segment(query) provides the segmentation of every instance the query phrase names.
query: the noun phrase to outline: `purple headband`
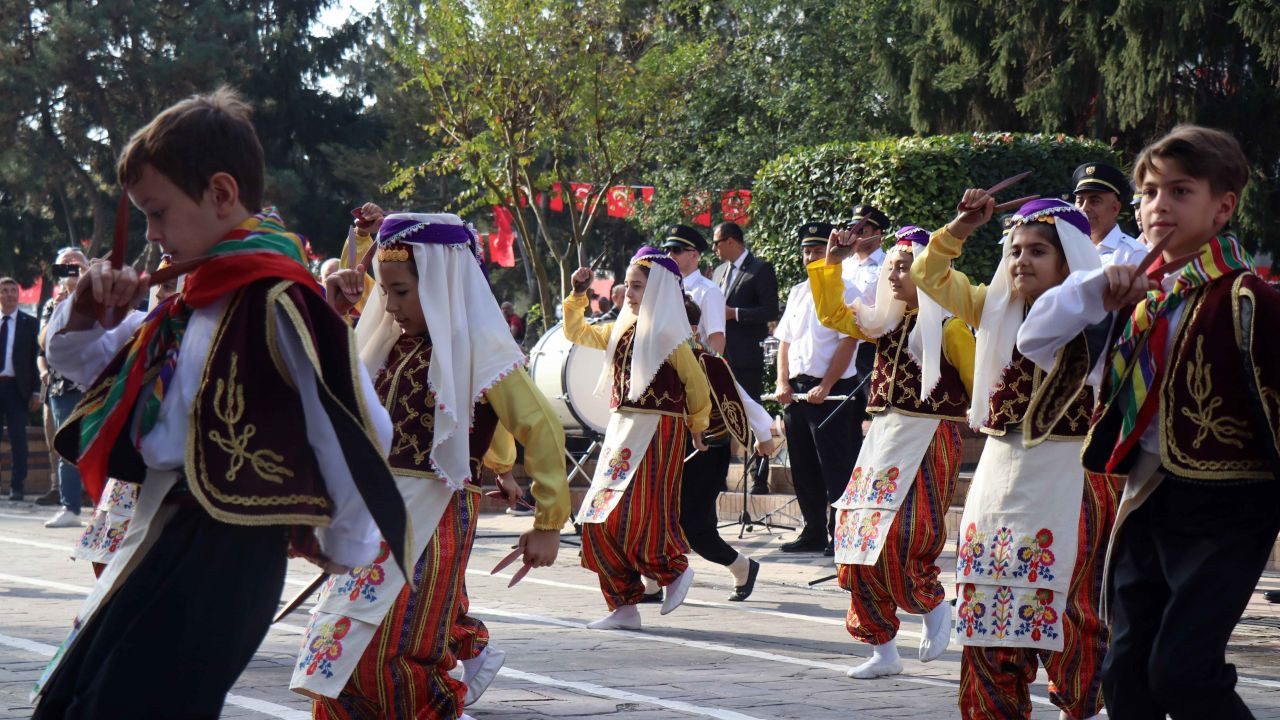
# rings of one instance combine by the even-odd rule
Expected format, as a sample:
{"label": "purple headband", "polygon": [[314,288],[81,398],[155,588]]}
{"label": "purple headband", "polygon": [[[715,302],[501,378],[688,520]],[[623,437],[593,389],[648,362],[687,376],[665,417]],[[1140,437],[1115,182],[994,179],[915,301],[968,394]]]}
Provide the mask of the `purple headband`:
{"label": "purple headband", "polygon": [[1053,224],[1060,220],[1067,222],[1086,236],[1090,235],[1090,227],[1087,217],[1075,206],[1055,198],[1043,198],[1026,202],[1019,208],[1012,218],[1011,228],[1033,222],[1040,222]]}
{"label": "purple headband", "polygon": [[476,237],[466,225],[430,222],[426,216],[413,213],[394,213],[386,216],[378,232],[377,242],[381,247],[397,243],[410,244],[467,245],[487,279],[487,270]]}
{"label": "purple headband", "polygon": [[928,232],[917,226],[910,225],[900,228],[895,234],[896,244],[909,245],[913,244],[928,245],[930,237]]}
{"label": "purple headband", "polygon": [[631,259],[630,264],[649,266],[659,266],[671,272],[679,280],[683,279],[678,266],[663,250],[648,246],[642,246]]}

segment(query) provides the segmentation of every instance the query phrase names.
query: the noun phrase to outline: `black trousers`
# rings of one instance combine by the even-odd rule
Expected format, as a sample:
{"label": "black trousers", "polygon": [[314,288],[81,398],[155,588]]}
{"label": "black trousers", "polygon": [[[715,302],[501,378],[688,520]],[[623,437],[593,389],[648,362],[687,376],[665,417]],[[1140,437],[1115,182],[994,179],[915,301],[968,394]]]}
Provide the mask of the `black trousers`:
{"label": "black trousers", "polygon": [[[792,480],[805,527],[801,534],[802,539],[824,543],[834,539],[834,513],[829,507],[845,490],[862,443],[861,416],[864,408],[855,400],[848,402],[820,431],[817,427],[834,413],[840,403],[834,401],[817,404],[795,402],[788,405],[784,417]],[[789,380],[794,393],[804,392],[818,385],[821,379],[802,375]],[[846,395],[858,386],[856,377],[836,381],[830,395]]]}
{"label": "black trousers", "polygon": [[9,440],[12,458],[12,467],[10,481],[10,488],[13,493],[22,494],[28,469],[28,449],[26,433],[29,397],[24,397],[19,393],[17,382],[10,380],[0,381],[0,420],[3,424],[3,435]]}
{"label": "black trousers", "polygon": [[133,720],[217,720],[228,692],[267,633],[283,589],[287,557],[287,529],[283,526],[239,526],[216,521],[199,507],[180,508],[133,573],[92,618],[51,679],[32,720],[126,718]]}
{"label": "black trousers", "polygon": [[1225,650],[1232,631],[1241,616],[1265,566],[1280,527],[1280,483],[1230,484],[1187,480],[1170,476],[1126,521],[1112,548],[1112,579],[1107,603],[1112,615],[1111,643],[1103,665],[1103,688],[1108,714],[1117,720],[1214,718],[1218,720],[1254,717],[1235,692],[1236,667],[1225,662]]}
{"label": "black trousers", "polygon": [[739,554],[721,536],[718,530],[718,519],[716,504],[719,494],[726,489],[726,479],[731,457],[729,443],[711,447],[705,452],[700,452],[684,464],[681,488],[680,524],[694,552],[709,561],[726,566],[733,562]]}

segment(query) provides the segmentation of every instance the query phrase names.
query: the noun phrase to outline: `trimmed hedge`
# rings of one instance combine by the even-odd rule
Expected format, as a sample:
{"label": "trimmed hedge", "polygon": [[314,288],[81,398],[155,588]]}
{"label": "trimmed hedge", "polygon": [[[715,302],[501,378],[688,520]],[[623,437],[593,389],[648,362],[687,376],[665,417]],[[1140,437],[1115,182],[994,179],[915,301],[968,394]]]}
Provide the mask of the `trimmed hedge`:
{"label": "trimmed hedge", "polygon": [[[1082,163],[1096,161],[1123,167],[1119,153],[1101,142],[1058,135],[995,133],[906,138],[868,142],[843,142],[796,150],[767,163],[757,175],[753,190],[752,219],[748,241],[754,253],[773,263],[779,277],[780,294],[803,277],[801,255],[793,232],[802,223],[821,220],[847,222],[853,206],[864,201],[888,213],[895,229],[908,223],[934,230],[954,217],[954,208],[967,187],[988,187],[1023,170],[1033,170],[1032,176],[999,195],[999,201],[1035,194],[1049,197],[1069,188],[1072,171]],[[994,221],[969,240],[956,266],[976,281],[988,283],[999,259],[1000,225]],[[1132,231],[1133,227],[1127,207],[1121,219],[1130,218],[1124,225]]]}

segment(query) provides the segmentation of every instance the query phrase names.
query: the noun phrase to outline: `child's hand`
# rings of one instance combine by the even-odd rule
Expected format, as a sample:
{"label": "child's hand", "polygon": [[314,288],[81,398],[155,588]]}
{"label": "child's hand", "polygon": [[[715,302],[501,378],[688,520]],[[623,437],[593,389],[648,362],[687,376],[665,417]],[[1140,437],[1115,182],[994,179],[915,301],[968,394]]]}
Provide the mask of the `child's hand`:
{"label": "child's hand", "polygon": [[326,298],[331,307],[342,316],[348,313],[363,297],[364,289],[365,267],[361,264],[354,269],[343,269],[336,271],[329,275],[325,282]]}
{"label": "child's hand", "polygon": [[519,505],[523,492],[515,480],[512,473],[509,471],[497,475],[497,482],[505,500],[510,508],[515,508]]}
{"label": "child's hand", "polygon": [[551,566],[554,562],[557,556],[560,543],[559,530],[539,530],[535,529],[527,531],[519,537],[518,545],[523,551],[523,560],[525,564],[535,568]]}
{"label": "child's hand", "polygon": [[1160,284],[1142,272],[1134,265],[1109,265],[1103,271],[1108,283],[1103,295],[1104,309],[1109,312],[1136,304],[1146,297],[1147,292],[1160,289]]}
{"label": "child's hand", "polygon": [[571,276],[572,288],[573,294],[580,294],[585,293],[589,286],[593,275],[591,269],[586,267],[580,267]]}
{"label": "child's hand", "polygon": [[754,446],[755,453],[758,455],[767,457],[771,455],[776,445],[775,441],[771,438],[767,440],[758,440]]}
{"label": "child's hand", "polygon": [[990,220],[994,213],[995,205],[995,199],[983,189],[977,188],[971,188],[966,190],[957,208],[957,216],[947,225],[948,233],[959,239],[965,239],[976,229]]}
{"label": "child's hand", "polygon": [[352,215],[356,218],[355,223],[357,227],[371,235],[376,235],[384,219],[384,213],[382,209],[374,203],[370,202],[365,204],[353,211]]}
{"label": "child's hand", "polygon": [[81,329],[92,326],[94,320],[100,320],[105,328],[117,326],[130,309],[142,302],[148,290],[147,276],[138,274],[132,267],[126,264],[119,269],[113,269],[108,261],[99,259],[92,262],[87,272],[83,273],[77,282],[73,297],[73,314],[78,316],[79,323],[74,319],[68,323],[68,329]]}
{"label": "child's hand", "polygon": [[696,432],[691,432],[691,440],[694,447],[697,451],[706,452],[709,447],[703,438],[702,433]]}
{"label": "child's hand", "polygon": [[838,265],[855,250],[856,241],[849,229],[833,229],[828,240],[826,258],[826,265]]}

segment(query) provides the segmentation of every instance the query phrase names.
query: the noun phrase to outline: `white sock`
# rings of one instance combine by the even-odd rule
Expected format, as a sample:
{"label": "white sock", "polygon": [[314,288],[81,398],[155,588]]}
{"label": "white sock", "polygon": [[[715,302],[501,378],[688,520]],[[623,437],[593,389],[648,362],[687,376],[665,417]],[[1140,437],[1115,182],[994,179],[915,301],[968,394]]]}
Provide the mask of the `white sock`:
{"label": "white sock", "polygon": [[600,619],[587,624],[588,629],[625,629],[638,630],[641,626],[641,618],[636,605],[621,605],[608,615]]}
{"label": "white sock", "polygon": [[922,617],[923,626],[919,648],[919,657],[921,662],[929,662],[938,658],[946,651],[950,639],[952,620],[952,606],[945,600]]}
{"label": "white sock", "polygon": [[750,567],[750,562],[749,557],[742,553],[738,553],[737,557],[729,564],[728,568],[733,575],[736,586],[741,586],[747,583]]}
{"label": "white sock", "polygon": [[873,646],[873,653],[870,659],[848,670],[846,676],[859,679],[869,679],[902,673],[903,667],[894,639],[884,644]]}
{"label": "white sock", "polygon": [[660,586],[655,579],[642,575],[641,579],[644,585],[644,591],[646,595],[652,595],[660,590]]}
{"label": "white sock", "polygon": [[469,681],[482,666],[489,651],[488,645],[475,657],[470,659],[462,660],[461,664],[463,667],[463,682],[469,684]]}

